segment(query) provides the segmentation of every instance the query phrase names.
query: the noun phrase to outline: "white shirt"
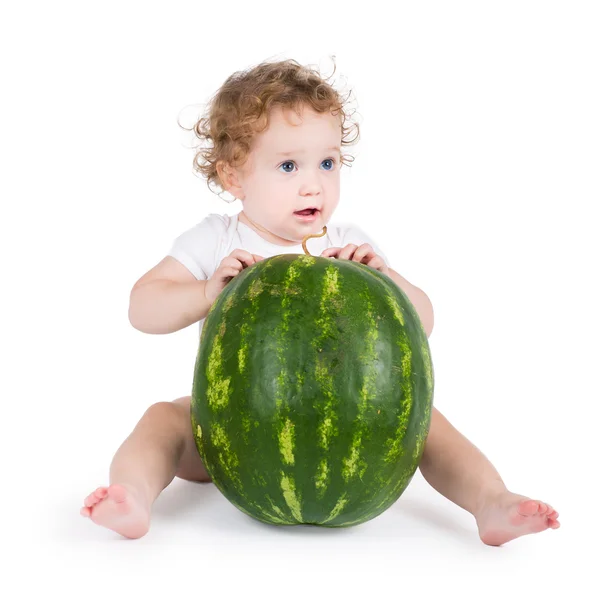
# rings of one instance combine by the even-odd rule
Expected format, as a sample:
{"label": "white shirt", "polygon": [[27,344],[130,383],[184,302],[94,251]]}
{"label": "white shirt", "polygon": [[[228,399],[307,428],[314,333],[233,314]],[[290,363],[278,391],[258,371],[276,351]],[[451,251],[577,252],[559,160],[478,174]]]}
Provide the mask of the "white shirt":
{"label": "white shirt", "polygon": [[[234,250],[239,248],[266,258],[281,254],[305,254],[302,244],[283,246],[274,244],[264,239],[250,227],[238,219],[239,213],[232,216],[211,213],[196,225],[185,231],[174,240],[168,254],[180,262],[199,280],[209,279],[214,273],[222,260]],[[364,243],[369,243],[377,254],[381,256],[389,267],[388,259],[381,250],[365,232],[356,226],[348,224],[337,224],[329,223],[327,227],[327,232],[323,237],[307,239],[306,245],[311,255],[318,256],[327,248],[334,247],[342,248],[348,244],[355,244],[359,246]],[[199,322],[201,333],[204,319]]]}

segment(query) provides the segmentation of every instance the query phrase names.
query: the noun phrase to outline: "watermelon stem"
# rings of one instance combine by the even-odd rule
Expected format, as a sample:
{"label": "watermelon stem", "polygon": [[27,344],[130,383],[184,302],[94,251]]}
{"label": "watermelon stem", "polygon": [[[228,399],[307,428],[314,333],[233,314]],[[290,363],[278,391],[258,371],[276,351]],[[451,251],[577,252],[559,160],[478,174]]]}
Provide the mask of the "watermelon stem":
{"label": "watermelon stem", "polygon": [[306,241],[311,238],[316,238],[321,237],[325,235],[327,231],[327,226],[324,226],[321,234],[312,234],[307,236],[303,239],[302,244],[304,250],[307,255],[312,256],[308,250],[306,245]]}

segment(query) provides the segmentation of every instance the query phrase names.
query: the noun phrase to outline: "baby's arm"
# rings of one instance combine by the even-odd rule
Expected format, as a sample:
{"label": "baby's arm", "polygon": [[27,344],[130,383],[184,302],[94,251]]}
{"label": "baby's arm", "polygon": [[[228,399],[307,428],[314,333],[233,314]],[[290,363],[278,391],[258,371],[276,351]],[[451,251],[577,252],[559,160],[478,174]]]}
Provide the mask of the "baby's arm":
{"label": "baby's arm", "polygon": [[205,291],[207,280],[199,280],[184,266],[171,256],[167,256],[137,281],[130,292],[129,319],[133,327],[145,333],[158,334],[172,333],[188,326],[206,317],[212,303],[206,298]]}

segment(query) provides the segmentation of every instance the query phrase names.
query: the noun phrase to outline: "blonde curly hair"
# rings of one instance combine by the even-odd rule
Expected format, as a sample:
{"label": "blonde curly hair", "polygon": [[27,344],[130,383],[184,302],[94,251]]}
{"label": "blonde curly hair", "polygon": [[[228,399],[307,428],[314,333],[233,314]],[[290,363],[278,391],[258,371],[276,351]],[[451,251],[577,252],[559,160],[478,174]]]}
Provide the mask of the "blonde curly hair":
{"label": "blonde curly hair", "polygon": [[[193,161],[193,169],[207,180],[208,189],[215,193],[211,186],[216,187],[222,193],[225,189],[219,174],[222,162],[236,168],[245,163],[250,152],[253,137],[268,127],[270,111],[275,106],[294,110],[299,116],[304,105],[319,113],[330,111],[333,116],[340,115],[342,136],[340,145],[345,146],[355,143],[359,137],[359,123],[352,122],[346,127],[349,117],[347,102],[350,95],[343,99],[338,91],[314,69],[300,64],[292,59],[273,62],[266,61],[245,70],[236,72],[229,76],[209,102],[203,116],[198,119],[191,129],[181,126],[188,131],[193,131],[198,140],[209,143],[197,152]],[[349,166],[354,159],[351,155],[341,155],[341,163]],[[356,136],[351,140],[347,139],[349,133],[356,129]]]}

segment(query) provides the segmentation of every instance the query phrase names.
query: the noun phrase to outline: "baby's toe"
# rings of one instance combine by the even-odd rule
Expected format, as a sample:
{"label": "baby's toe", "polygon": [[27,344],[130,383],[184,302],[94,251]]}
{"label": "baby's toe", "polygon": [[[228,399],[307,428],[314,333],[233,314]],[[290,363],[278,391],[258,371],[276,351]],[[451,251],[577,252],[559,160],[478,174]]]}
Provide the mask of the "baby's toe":
{"label": "baby's toe", "polygon": [[117,503],[122,503],[126,500],[127,496],[127,491],[122,485],[114,484],[110,486],[107,492],[111,500]]}
{"label": "baby's toe", "polygon": [[539,506],[539,502],[534,500],[525,500],[519,503],[518,509],[518,513],[523,516],[530,516],[538,514]]}
{"label": "baby's toe", "polygon": [[540,501],[539,502],[538,509],[538,513],[541,515],[545,514],[548,510],[548,506],[544,503]]}
{"label": "baby's toe", "polygon": [[100,487],[93,492],[85,498],[84,503],[85,507],[90,507],[96,504],[107,495],[107,487]]}
{"label": "baby's toe", "polygon": [[83,507],[80,511],[80,514],[85,517],[89,517],[91,514],[91,509],[87,507]]}

